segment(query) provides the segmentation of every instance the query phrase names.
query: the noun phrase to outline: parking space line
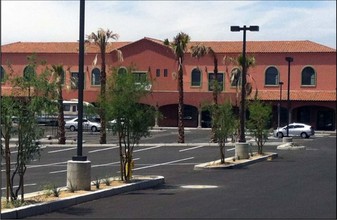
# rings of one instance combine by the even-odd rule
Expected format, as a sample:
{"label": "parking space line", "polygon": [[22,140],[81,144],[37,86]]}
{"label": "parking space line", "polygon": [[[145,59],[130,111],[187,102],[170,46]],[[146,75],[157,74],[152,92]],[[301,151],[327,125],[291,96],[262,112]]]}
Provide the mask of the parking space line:
{"label": "parking space line", "polygon": [[76,147],[71,147],[73,148],[69,148],[58,150],[50,151],[47,153],[55,153],[59,152],[73,150],[78,148]]}
{"label": "parking space line", "polygon": [[[24,187],[29,186],[34,186],[38,185],[35,183],[31,183],[33,184],[24,184]],[[3,187],[2,189],[1,187],[1,190],[5,190],[6,188],[7,187]],[[18,188],[18,185],[14,186],[12,187],[14,188]]]}
{"label": "parking space line", "polygon": [[162,163],[156,164],[151,165],[137,168],[133,169],[134,171],[137,170],[145,169],[155,167],[166,165],[167,165],[183,161],[194,159],[194,157],[191,157],[183,159],[172,161]]}
{"label": "parking space line", "polygon": [[64,164],[68,162],[66,161],[64,162],[60,162],[47,164],[35,165],[28,165],[27,168],[34,168],[45,167],[57,165]]}
{"label": "parking space line", "polygon": [[90,153],[94,153],[102,151],[110,150],[115,149],[120,147],[118,146],[114,147],[112,147],[100,149],[89,151],[87,152]]}
{"label": "parking space line", "polygon": [[138,152],[148,150],[159,148],[165,146],[163,145],[155,145],[155,146],[147,148],[137,149],[139,150],[135,150],[132,152]]}
{"label": "parking space line", "polygon": [[197,148],[205,147],[205,145],[199,145],[194,147],[193,147],[180,150],[178,151],[181,152],[182,152],[190,150],[199,149]]}
{"label": "parking space line", "polygon": [[[91,166],[91,168],[99,167],[112,165],[116,164],[120,164],[120,161],[116,162],[113,162],[104,164],[100,164]],[[133,160],[135,161],[141,159],[139,158],[134,158]]]}
{"label": "parking space line", "polygon": [[227,149],[227,151],[232,151],[236,149],[234,148],[229,148],[231,149]]}

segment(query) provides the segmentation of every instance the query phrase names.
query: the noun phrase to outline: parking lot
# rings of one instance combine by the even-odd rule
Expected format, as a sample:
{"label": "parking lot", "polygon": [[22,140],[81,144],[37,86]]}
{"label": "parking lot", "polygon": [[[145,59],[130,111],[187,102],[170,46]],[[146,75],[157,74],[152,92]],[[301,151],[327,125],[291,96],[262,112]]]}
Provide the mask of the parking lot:
{"label": "parking lot", "polygon": [[[135,149],[134,156],[136,164],[134,174],[147,175],[161,175],[165,177],[165,185],[157,188],[126,193],[85,203],[44,215],[31,217],[33,219],[40,218],[44,219],[81,218],[220,218],[246,218],[250,219],[273,218],[328,218],[332,219],[336,217],[336,136],[323,135],[308,139],[296,139],[295,141],[306,146],[306,150],[290,151],[277,150],[275,145],[265,145],[265,151],[273,151],[280,155],[274,160],[254,164],[244,168],[228,170],[192,170],[195,164],[218,159],[218,148],[196,144],[189,146],[162,146],[165,144],[153,144]],[[44,167],[30,167],[31,175],[36,175],[32,179],[37,181],[38,176],[43,176],[50,179],[58,179],[65,184],[65,172],[66,162],[76,150],[68,148],[48,148],[44,149],[44,158],[49,158],[48,161],[41,158],[40,164],[55,163]],[[118,175],[117,150],[112,147],[84,147],[84,153],[92,163],[92,169],[93,177],[107,174]],[[229,146],[226,150],[226,158],[234,153]],[[163,133],[158,137],[162,141],[166,140]],[[193,130],[187,136],[193,135]],[[195,135],[201,136],[198,131]],[[171,138],[176,138],[173,133]],[[156,139],[155,134],[152,139]]]}

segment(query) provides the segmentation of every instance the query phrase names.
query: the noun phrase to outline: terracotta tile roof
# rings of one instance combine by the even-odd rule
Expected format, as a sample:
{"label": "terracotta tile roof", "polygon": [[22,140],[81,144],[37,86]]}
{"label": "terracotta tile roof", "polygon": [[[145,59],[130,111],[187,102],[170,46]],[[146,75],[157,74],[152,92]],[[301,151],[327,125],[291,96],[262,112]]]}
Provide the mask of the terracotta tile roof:
{"label": "terracotta tile roof", "polygon": [[[1,46],[1,52],[4,53],[78,53],[79,43],[77,42],[15,42],[17,43],[13,43]],[[129,44],[129,42],[113,42],[108,45],[107,52],[109,52],[117,48],[119,48],[127,44]],[[98,53],[99,51],[99,47],[94,44],[86,44],[85,47],[85,51],[88,53]]]}
{"label": "terracotta tile roof", "polygon": [[[311,52],[336,52],[336,49],[331,48],[311,41],[246,41],[246,51],[250,53],[280,53]],[[241,53],[243,45],[242,41],[226,41],[222,42],[210,41],[191,42],[189,46],[196,45],[200,43],[204,44],[206,47],[210,47],[217,53]]]}
{"label": "terracotta tile roof", "polygon": [[[296,91],[292,90],[294,91],[290,91],[290,100],[303,101],[336,101],[336,91],[316,91],[318,90],[312,91],[307,91],[309,90],[303,91]],[[276,90],[267,90],[261,91],[262,90],[258,91],[258,98],[262,100],[268,100],[275,101],[279,100],[280,96],[280,92]],[[287,91],[283,91],[282,94],[282,101],[287,100]],[[251,99],[254,97],[248,97]]]}
{"label": "terracotta tile roof", "polygon": [[[311,41],[247,41],[246,47],[247,53],[276,53],[315,52],[329,52],[336,53],[336,49],[331,48]],[[78,42],[17,42],[1,46],[1,51],[4,53],[66,53],[78,53]],[[216,53],[242,53],[242,41],[193,41],[189,43],[188,47],[202,43],[207,47],[211,47]],[[120,48],[131,43],[137,43],[135,42],[113,42],[106,52],[109,52],[115,49]],[[95,53],[99,52],[98,47],[93,44],[86,45],[86,53]],[[163,41],[146,37],[144,39],[163,45]]]}

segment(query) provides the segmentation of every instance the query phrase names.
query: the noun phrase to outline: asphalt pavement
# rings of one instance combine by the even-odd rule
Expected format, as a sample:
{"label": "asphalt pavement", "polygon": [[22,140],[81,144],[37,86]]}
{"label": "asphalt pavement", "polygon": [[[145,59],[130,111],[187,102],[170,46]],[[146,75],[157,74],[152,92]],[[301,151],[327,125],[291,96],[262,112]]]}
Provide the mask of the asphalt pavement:
{"label": "asphalt pavement", "polygon": [[131,192],[122,194],[77,205],[47,214],[28,218],[32,219],[105,218],[109,219],[116,218],[160,218],[194,218],[205,218],[210,219],[215,218],[226,219],[230,218],[267,219],[281,218],[286,219],[292,219],[296,218],[307,219],[323,218],[328,219],[336,219],[336,136],[324,136],[308,139],[295,139],[299,143],[306,146],[305,150],[277,150],[275,146],[266,146],[265,150],[278,153],[278,157],[274,160],[253,164],[239,169],[219,170],[194,170],[193,168],[196,163],[211,159],[218,149],[202,147],[197,149],[179,148],[175,151],[162,151],[156,150],[151,152],[151,156],[155,158],[150,161],[144,160],[141,166],[150,166],[146,163],[156,163],[156,157],[163,159],[160,155],[165,152],[167,160],[180,152],[180,157],[189,158],[194,157],[194,159],[158,166],[154,166],[149,169],[141,169],[137,172],[144,174],[160,175],[165,177],[165,184],[156,188]]}

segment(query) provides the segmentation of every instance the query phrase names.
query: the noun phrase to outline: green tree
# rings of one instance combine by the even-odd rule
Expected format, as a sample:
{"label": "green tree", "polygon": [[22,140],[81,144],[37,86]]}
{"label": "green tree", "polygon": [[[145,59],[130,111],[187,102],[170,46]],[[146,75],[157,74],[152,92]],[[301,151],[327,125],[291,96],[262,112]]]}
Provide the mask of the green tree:
{"label": "green tree", "polygon": [[178,103],[178,143],[183,143],[185,142],[184,131],[184,119],[183,121],[184,113],[184,97],[183,76],[183,66],[184,56],[187,50],[187,45],[190,41],[190,36],[185,33],[181,32],[175,36],[172,42],[169,42],[168,38],[164,42],[164,44],[170,47],[175,55],[178,63],[178,90],[179,94]]}
{"label": "green tree", "polygon": [[[95,44],[99,47],[100,51],[101,59],[101,68],[100,81],[101,85],[100,92],[100,99],[99,101],[100,105],[99,110],[99,114],[101,122],[100,139],[100,144],[106,144],[106,122],[107,124],[106,117],[106,112],[103,106],[106,99],[106,78],[107,80],[106,73],[106,51],[108,46],[111,39],[116,40],[119,38],[119,34],[114,33],[108,29],[106,30],[105,30],[101,28],[99,29],[98,29],[97,33],[92,32],[91,34],[87,36],[87,41]],[[121,52],[117,50],[119,59],[122,60]]]}
{"label": "green tree", "polygon": [[212,125],[215,129],[215,134],[216,140],[218,144],[220,152],[221,163],[224,164],[225,162],[225,152],[224,152],[226,141],[227,143],[227,138],[231,136],[235,131],[237,126],[236,119],[233,113],[232,105],[228,102],[225,102],[227,103],[216,105],[209,106],[212,114]]}
{"label": "green tree", "polygon": [[[26,171],[26,165],[31,161],[40,156],[40,146],[38,140],[43,136],[43,129],[37,124],[36,115],[39,115],[43,111],[53,102],[52,100],[55,90],[54,84],[50,82],[51,74],[44,61],[38,62],[36,55],[27,56],[28,62],[28,70],[24,76],[14,77],[13,75],[9,80],[13,89],[11,97],[21,97],[19,98],[14,98],[11,106],[14,110],[13,113],[17,119],[17,132],[18,136],[17,149],[17,155],[16,160],[13,166],[13,172],[10,179],[10,192],[12,201],[17,201],[19,193],[21,190],[21,202],[24,202],[24,175]],[[37,76],[36,71],[39,64],[45,67]],[[13,185],[18,185],[18,188],[15,190]]]}
{"label": "green tree", "polygon": [[[213,60],[214,70],[214,79],[212,83],[213,93],[212,92],[213,98],[213,104],[214,106],[218,105],[218,95],[221,91],[221,86],[219,85],[218,76],[218,60],[217,56],[215,52],[211,47],[207,47],[202,44],[197,44],[199,45],[192,46],[191,49],[192,54],[191,52],[192,57],[194,57],[198,59],[207,55],[210,54]],[[216,142],[216,129],[214,126],[214,124],[212,124],[212,129],[211,142]]]}
{"label": "green tree", "polygon": [[15,106],[16,106],[16,102],[17,100],[13,97],[9,96],[5,96],[1,98],[1,123],[2,121],[1,130],[1,136],[4,140],[4,146],[0,146],[2,147],[1,152],[2,155],[5,160],[5,164],[6,168],[5,167],[6,177],[6,201],[9,202],[10,192],[10,188],[11,166],[11,154],[9,144],[10,144],[10,140],[12,137],[17,131],[17,121],[15,121],[15,117],[17,114]]}
{"label": "green tree", "polygon": [[66,143],[65,132],[64,110],[63,105],[62,83],[62,79],[64,71],[63,66],[64,65],[52,65],[52,71],[57,88],[57,99],[58,119],[58,128],[57,132],[58,142],[60,144],[64,144]]}
{"label": "green tree", "polygon": [[265,142],[267,139],[269,131],[268,130],[268,125],[270,121],[271,117],[272,110],[271,106],[261,102],[261,101],[257,99],[249,103],[249,113],[250,111],[249,119],[247,125],[248,129],[250,129],[254,136],[258,147],[258,154],[263,154],[263,146]]}
{"label": "green tree", "polygon": [[149,82],[146,78],[136,79],[131,72],[131,68],[129,68],[128,72],[123,74],[117,74],[117,71],[114,72],[108,82],[108,94],[105,108],[107,109],[109,120],[115,119],[116,123],[112,128],[113,132],[117,134],[120,151],[120,164],[121,180],[128,182],[132,176],[133,158],[133,153],[134,147],[138,145],[141,138],[148,136],[150,127],[153,126],[155,115],[156,114],[155,109],[149,106],[139,104],[141,98],[147,96],[150,92],[148,89]]}

